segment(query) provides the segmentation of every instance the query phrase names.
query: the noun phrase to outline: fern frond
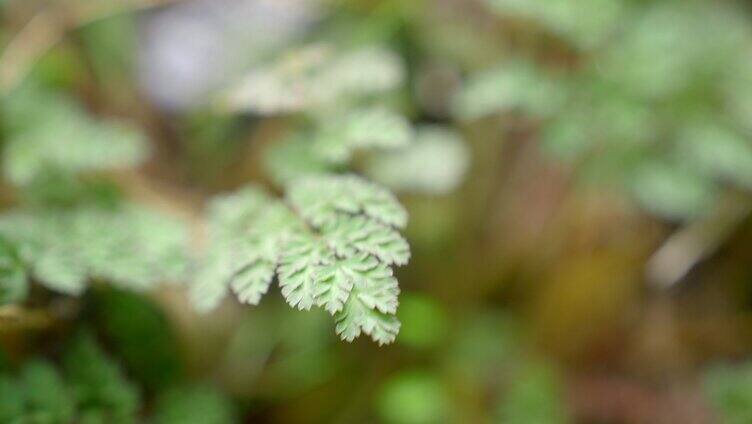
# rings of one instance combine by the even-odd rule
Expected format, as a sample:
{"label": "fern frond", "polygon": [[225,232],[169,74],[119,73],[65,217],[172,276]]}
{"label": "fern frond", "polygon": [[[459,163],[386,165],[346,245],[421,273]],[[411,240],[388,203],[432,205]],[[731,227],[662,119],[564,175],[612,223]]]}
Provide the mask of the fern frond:
{"label": "fern frond", "polygon": [[354,176],[327,175],[302,178],[291,185],[287,196],[292,209],[256,189],[245,189],[234,195],[224,196],[210,206],[210,240],[203,267],[199,272],[191,290],[194,303],[201,309],[210,309],[218,304],[231,287],[241,302],[256,304],[267,291],[276,271],[283,296],[290,306],[304,311],[318,305],[336,317],[338,332],[344,339],[351,340],[363,332],[382,344],[393,340],[400,326],[395,317],[399,289],[390,266],[406,264],[409,258],[409,246],[395,228],[404,226],[407,219],[405,210],[387,190]]}
{"label": "fern frond", "polygon": [[236,273],[232,278],[230,284],[233,291],[241,302],[253,305],[259,304],[262,296],[268,291],[274,277],[275,271],[275,263],[264,260],[259,260]]}
{"label": "fern frond", "polygon": [[403,82],[405,73],[400,57],[381,47],[373,46],[337,54],[330,46],[323,44],[313,44],[287,53],[276,61],[258,68],[246,75],[244,79],[224,96],[223,103],[231,110],[248,111],[265,115],[298,112],[332,104],[339,100],[355,98],[381,93],[395,88]]}
{"label": "fern frond", "polygon": [[[302,224],[290,210],[259,189],[252,187],[247,187],[234,194],[222,196],[209,205],[207,253],[200,265],[197,277],[192,285],[191,294],[195,304],[202,310],[209,310],[215,307],[225,296],[230,287],[247,303],[256,304],[267,290],[280,257],[282,244],[293,234],[302,228]],[[273,273],[267,278],[269,269]]]}
{"label": "fern frond", "polygon": [[72,101],[50,93],[22,91],[16,94],[7,106],[11,115],[21,123],[12,123],[8,140],[3,148],[3,167],[5,175],[11,182],[21,185],[29,183],[42,173],[52,171],[70,173],[128,168],[139,164],[147,157],[148,149],[144,136],[132,128],[117,122],[94,120],[87,115]]}
{"label": "fern frond", "polygon": [[404,147],[375,155],[367,161],[365,172],[372,179],[393,189],[417,193],[438,194],[444,194],[453,190],[462,182],[470,163],[470,151],[458,133],[445,127],[432,125],[418,128],[413,141]]}
{"label": "fern frond", "polygon": [[90,206],[68,209],[32,210],[7,213],[0,216],[0,234],[19,246],[19,252],[23,261],[28,265],[32,275],[39,283],[54,291],[75,295],[79,294],[85,289],[87,281],[92,278],[102,279],[127,288],[141,290],[149,288],[158,282],[178,279],[184,274],[187,263],[185,252],[187,235],[184,227],[173,220],[133,205],[124,205],[111,209]]}
{"label": "fern frond", "polygon": [[369,95],[393,90],[403,84],[406,75],[405,66],[401,57],[393,52],[383,47],[374,45],[343,53],[333,60],[318,82],[320,89],[325,90],[329,88],[334,88],[332,97],[358,96]]}
{"label": "fern frond", "polygon": [[524,61],[517,61],[502,64],[473,76],[468,80],[459,95],[454,99],[453,106],[455,115],[464,120],[473,120],[483,118],[498,113],[519,110],[537,117],[545,117],[558,110],[566,99],[566,92],[563,84],[559,83],[532,64]]}
{"label": "fern frond", "polygon": [[[370,277],[357,279],[348,299],[342,310],[335,315],[336,331],[344,340],[351,341],[362,333],[369,335],[375,341],[381,345],[393,342],[398,334],[401,325],[399,321],[393,314],[396,309],[399,290],[390,270],[376,263],[365,260],[362,264],[361,272]],[[368,265],[373,265],[372,269],[368,269]]]}
{"label": "fern frond", "polygon": [[408,262],[410,255],[409,247],[405,239],[393,228],[362,216],[340,215],[337,219],[321,228],[322,236],[329,246],[340,257],[350,257],[359,252],[369,254],[374,256],[386,264],[404,265]]}
{"label": "fern frond", "polygon": [[413,130],[408,120],[403,116],[382,107],[371,107],[352,111],[337,119],[325,120],[316,137],[313,148],[318,155],[330,162],[339,163],[347,162],[356,149],[392,149],[402,147],[409,143],[413,135]]}
{"label": "fern frond", "polygon": [[407,222],[407,213],[394,196],[386,189],[355,176],[316,176],[297,181],[291,185],[287,193],[288,201],[305,219],[315,226],[320,227],[334,222],[340,214],[362,214],[370,218],[398,228],[404,228]]}
{"label": "fern frond", "polygon": [[270,176],[274,183],[281,187],[285,186],[300,178],[315,175],[321,175],[334,170],[332,165],[314,151],[314,145],[302,135],[272,144],[263,157],[266,175]]}
{"label": "fern frond", "polygon": [[285,247],[285,251],[282,255],[278,271],[281,290],[282,294],[290,306],[303,310],[308,310],[316,304],[318,273],[319,268],[328,261],[331,255],[326,246],[323,242],[311,234],[304,234],[292,238]]}

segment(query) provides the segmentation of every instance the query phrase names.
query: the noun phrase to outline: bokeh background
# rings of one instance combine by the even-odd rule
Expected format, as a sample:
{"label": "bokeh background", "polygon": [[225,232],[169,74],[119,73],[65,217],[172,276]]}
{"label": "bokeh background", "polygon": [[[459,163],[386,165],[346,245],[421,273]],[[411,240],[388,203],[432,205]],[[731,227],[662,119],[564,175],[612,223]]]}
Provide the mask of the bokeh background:
{"label": "bokeh background", "polygon": [[[324,311],[299,312],[288,307],[275,287],[256,308],[229,300],[211,314],[195,313],[180,285],[166,285],[143,294],[100,285],[79,297],[59,296],[35,288],[23,306],[0,310],[4,403],[20,390],[13,383],[26,362],[41,356],[57,362],[80,328],[88,329],[82,350],[94,341],[120,365],[138,399],[122,395],[146,422],[175,423],[561,423],[752,423],[752,297],[752,4],[739,0],[0,0],[0,89],[7,105],[24,101],[22,87],[65,95],[94,119],[121,118],[147,135],[153,155],[139,170],[116,175],[131,196],[191,220],[210,196],[255,181],[274,188],[275,172],[296,151],[275,149],[297,121],[228,105],[217,98],[235,92],[242,77],[282,54],[295,55],[298,47],[326,39],[335,49],[376,43],[396,52],[403,62],[406,82],[389,100],[416,124],[452,127],[461,143],[437,150],[428,147],[397,163],[358,157],[357,169],[394,188],[411,215],[406,234],[412,249],[411,262],[399,269],[401,333],[394,344],[381,347],[369,340],[340,341]],[[32,97],[25,112],[45,125],[45,101]],[[9,139],[18,115],[3,113],[1,138]],[[10,184],[2,183],[2,202],[8,208],[16,197]],[[232,104],[253,104],[257,92],[245,90]],[[0,405],[0,417],[12,417],[5,405]]]}

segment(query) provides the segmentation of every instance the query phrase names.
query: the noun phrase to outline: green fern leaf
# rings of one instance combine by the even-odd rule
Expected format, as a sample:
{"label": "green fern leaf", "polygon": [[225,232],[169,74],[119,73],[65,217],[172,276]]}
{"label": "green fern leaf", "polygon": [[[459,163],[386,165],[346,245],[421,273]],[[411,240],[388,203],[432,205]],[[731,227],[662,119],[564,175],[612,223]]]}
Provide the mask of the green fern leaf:
{"label": "green fern leaf", "polygon": [[390,268],[367,255],[362,254],[349,261],[344,271],[352,278],[353,286],[349,296],[342,310],[335,315],[337,333],[346,340],[350,341],[362,333],[370,335],[379,344],[391,343],[396,337],[399,330],[400,324],[394,315],[397,309],[399,288]]}
{"label": "green fern leaf", "polygon": [[230,285],[233,291],[241,302],[253,305],[257,305],[260,302],[261,298],[268,290],[274,277],[275,267],[273,263],[264,260],[260,260],[239,271],[232,279]]}
{"label": "green fern leaf", "polygon": [[340,100],[364,97],[394,89],[404,82],[404,66],[399,56],[381,47],[372,46],[337,54],[328,44],[312,44],[286,53],[276,60],[253,70],[225,95],[221,102],[229,109],[248,111],[266,115],[273,114],[299,112],[322,107],[328,107]]}
{"label": "green fern leaf", "polygon": [[458,133],[448,128],[436,125],[429,125],[417,128],[414,140],[404,147],[372,156],[367,162],[365,171],[370,178],[395,190],[438,195],[449,193],[461,184],[470,165],[470,151]]}
{"label": "green fern leaf", "polygon": [[409,259],[409,245],[393,226],[405,226],[407,214],[391,193],[380,187],[353,176],[308,176],[293,183],[288,191],[288,199],[301,218],[282,203],[255,189],[245,189],[233,195],[222,196],[209,206],[209,244],[201,267],[191,289],[191,296],[198,309],[207,310],[216,306],[231,288],[242,303],[257,304],[268,290],[276,272],[283,297],[290,306],[303,310],[319,305],[336,317],[338,333],[349,341],[364,332],[381,344],[391,342],[400,328],[395,316],[399,289],[390,266],[406,264]]}
{"label": "green fern leaf", "polygon": [[3,157],[3,167],[6,177],[15,184],[28,184],[41,174],[52,170],[70,173],[128,168],[140,164],[148,155],[148,147],[143,136],[132,128],[114,121],[96,121],[89,117],[72,101],[57,95],[26,87],[15,94],[6,106],[11,116],[19,121],[12,123],[8,141],[4,144]]}
{"label": "green fern leaf", "polygon": [[349,257],[358,252],[370,254],[386,264],[404,265],[408,262],[410,255],[409,246],[404,238],[393,228],[361,216],[343,215],[322,228],[323,237],[332,249],[341,257]]}
{"label": "green fern leaf", "polygon": [[304,134],[274,144],[265,152],[264,159],[264,167],[266,172],[278,186],[284,187],[297,179],[314,175],[320,175],[332,170],[332,164],[327,161],[314,151],[313,144],[304,139]]}
{"label": "green fern leaf", "polygon": [[208,227],[209,244],[204,259],[200,265],[197,277],[191,287],[191,296],[198,309],[205,311],[212,309],[225,297],[230,287],[246,303],[257,304],[262,296],[268,289],[282,252],[282,247],[286,240],[301,229],[302,225],[294,214],[286,207],[257,188],[248,187],[234,194],[223,196],[213,201],[209,206]]}
{"label": "green fern leaf", "polygon": [[537,117],[545,117],[558,110],[563,104],[566,99],[566,92],[563,84],[557,82],[550,76],[545,74],[533,64],[522,61],[503,64],[473,76],[469,79],[460,93],[455,99],[453,105],[454,113],[463,120],[475,120],[499,113],[515,110],[519,110]]}
{"label": "green fern leaf", "polygon": [[385,48],[378,46],[368,46],[359,49],[343,53],[333,60],[319,78],[316,84],[319,90],[327,92],[335,99],[342,97],[363,96],[389,91],[402,85],[405,79],[405,66],[400,56]]}
{"label": "green fern leaf", "polygon": [[301,310],[308,310],[316,304],[318,269],[327,261],[330,254],[324,244],[312,235],[299,235],[289,241],[282,256],[278,272],[281,291],[288,304]]}
{"label": "green fern leaf", "polygon": [[370,148],[391,149],[402,147],[407,145],[413,137],[413,131],[408,119],[383,107],[372,107],[357,110],[347,113],[341,119],[328,120],[324,123],[315,140],[313,148],[318,155],[330,162],[343,163],[349,160],[356,149],[366,149]]}
{"label": "green fern leaf", "polygon": [[335,316],[337,334],[345,340],[350,342],[364,333],[370,336],[375,341],[381,345],[392,343],[395,340],[400,328],[401,324],[395,316],[390,314],[385,314],[367,307],[360,299],[358,295],[359,290],[354,288],[348,301],[345,305],[343,310]]}
{"label": "green fern leaf", "polygon": [[43,211],[31,210],[8,213],[0,216],[0,233],[19,246],[20,255],[37,281],[51,290],[73,295],[81,294],[90,278],[98,278],[129,289],[140,290],[148,289],[158,282],[177,279],[183,275],[187,264],[185,252],[187,237],[185,228],[178,222],[142,208],[125,204],[112,209],[88,206],[69,209],[50,209]]}
{"label": "green fern leaf", "polygon": [[287,193],[288,200],[299,213],[314,226],[320,227],[334,222],[341,213],[354,214],[362,213],[368,217],[398,228],[403,228],[407,222],[407,214],[405,210],[388,190],[354,176],[316,176],[297,181],[293,183]]}

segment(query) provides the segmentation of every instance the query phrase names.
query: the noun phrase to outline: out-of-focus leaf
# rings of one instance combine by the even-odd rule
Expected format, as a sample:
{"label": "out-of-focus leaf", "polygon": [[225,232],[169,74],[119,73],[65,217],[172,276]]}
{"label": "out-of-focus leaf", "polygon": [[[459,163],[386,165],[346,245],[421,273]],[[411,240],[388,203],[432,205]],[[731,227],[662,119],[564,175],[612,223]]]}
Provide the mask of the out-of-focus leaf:
{"label": "out-of-focus leaf", "polygon": [[547,116],[561,107],[566,95],[566,91],[563,84],[542,72],[535,64],[523,61],[515,61],[498,65],[491,69],[470,77],[454,102],[453,107],[455,115],[465,120],[474,120],[498,113],[517,111],[534,116]]}
{"label": "out-of-focus leaf", "polygon": [[73,421],[75,406],[75,402],[62,378],[52,364],[42,361],[34,361],[24,365],[21,375],[21,380],[24,386],[27,400],[27,422],[33,423],[46,424],[68,423]]}
{"label": "out-of-focus leaf", "polygon": [[328,118],[322,124],[322,128],[316,138],[313,147],[314,151],[320,156],[333,163],[339,163],[348,161],[356,149],[369,149],[390,150],[407,146],[413,138],[413,130],[408,120],[401,115],[382,107],[370,107],[347,112],[340,118]]}
{"label": "out-of-focus leaf", "polygon": [[23,390],[12,378],[5,376],[0,376],[0,422],[11,423],[21,422],[24,414],[25,394]]}
{"label": "out-of-focus leaf", "polygon": [[519,355],[520,337],[518,325],[511,317],[498,312],[488,310],[466,314],[453,327],[462,329],[450,345],[446,358],[448,368],[463,377],[479,381],[486,381],[491,382],[500,371],[512,366]]}
{"label": "out-of-focus leaf", "polygon": [[624,35],[612,45],[598,66],[601,75],[626,87],[631,91],[648,98],[658,98],[677,93],[716,71],[726,69],[730,60],[735,57],[739,42],[749,35],[749,29],[732,5],[711,5],[707,2],[689,1],[669,1],[654,3],[637,13],[635,20],[628,25]]}
{"label": "out-of-focus leaf", "polygon": [[55,94],[24,86],[6,98],[2,105],[9,130],[8,140],[3,147],[3,171],[9,180],[18,185],[28,184],[44,172],[56,171],[70,173],[86,172],[133,167],[147,158],[148,146],[142,134],[130,127],[120,123],[94,120],[88,116],[70,100]]}
{"label": "out-of-focus leaf", "polygon": [[107,423],[118,424],[135,423],[140,405],[140,394],[137,388],[126,379],[120,367],[109,358],[94,341],[92,337],[86,334],[79,334],[66,353],[63,359],[63,365],[67,380],[70,384],[72,394],[79,406],[78,417],[78,422],[85,423]]}
{"label": "out-of-focus leaf", "polygon": [[366,166],[366,172],[372,179],[393,189],[419,193],[436,194],[445,194],[453,190],[461,183],[470,164],[470,151],[457,133],[449,129],[437,126],[425,126],[418,129],[414,141],[405,147],[396,151],[374,155],[368,162]]}
{"label": "out-of-focus leaf", "polygon": [[415,348],[428,348],[438,346],[447,335],[449,330],[449,323],[445,311],[439,303],[427,296],[415,294],[402,294],[398,316],[402,324],[399,342]]}
{"label": "out-of-focus leaf", "polygon": [[446,421],[451,410],[451,400],[439,378],[431,373],[424,371],[411,370],[402,372],[389,379],[381,389],[378,399],[378,412],[385,423],[394,424],[424,424],[442,422]]}
{"label": "out-of-focus leaf", "polygon": [[169,281],[179,278],[185,272],[187,237],[186,229],[180,222],[134,205],[124,204],[113,209],[87,206],[72,209],[22,210],[0,215],[0,233],[19,246],[19,251],[25,262],[29,264],[32,274],[38,282],[53,290],[70,294],[80,294],[85,288],[87,280],[91,277],[101,278],[117,285],[135,290],[144,290],[159,282]]}
{"label": "out-of-focus leaf", "polygon": [[682,130],[676,142],[680,155],[686,158],[697,169],[712,176],[733,182],[747,188],[752,188],[752,142],[728,129],[716,124],[695,122]]}
{"label": "out-of-focus leaf", "polygon": [[346,101],[390,91],[401,85],[404,79],[404,72],[401,58],[385,48],[377,46],[362,47],[351,51],[335,52],[331,45],[313,44],[299,49],[287,52],[275,62],[255,68],[223,97],[222,102],[229,110],[253,112],[264,115],[305,111],[323,107],[331,107],[336,101]]}
{"label": "out-of-focus leaf", "polygon": [[640,164],[630,177],[629,183],[632,193],[640,204],[652,212],[669,219],[689,219],[700,215],[707,211],[712,204],[715,193],[714,185],[712,181],[689,168],[676,165],[671,163],[658,161],[651,161]]}
{"label": "out-of-focus leaf", "polygon": [[15,246],[5,239],[0,238],[0,304],[4,304],[21,302],[26,298],[28,291],[28,277],[24,266],[16,250]]}
{"label": "out-of-focus leaf", "polygon": [[569,422],[559,381],[555,373],[548,367],[541,365],[528,366],[515,379],[503,394],[503,399],[498,406],[498,417],[497,422],[503,424],[563,424]]}
{"label": "out-of-focus leaf", "polygon": [[275,143],[266,152],[264,159],[264,166],[267,173],[273,180],[277,184],[284,187],[296,179],[311,175],[320,175],[330,170],[331,165],[313,151],[312,143],[298,138],[294,138]]}
{"label": "out-of-focus leaf", "polygon": [[155,424],[230,424],[238,422],[236,409],[231,400],[217,389],[207,386],[182,386],[167,390],[158,399],[154,418],[151,422]]}
{"label": "out-of-focus leaf", "polygon": [[143,295],[113,288],[101,290],[96,293],[94,306],[97,325],[112,347],[117,356],[132,376],[147,388],[159,390],[174,382],[181,373],[181,359],[176,338],[162,310],[155,304]]}
{"label": "out-of-focus leaf", "polygon": [[716,411],[721,422],[725,424],[740,424],[752,422],[752,367],[749,363],[736,366],[725,366],[712,368],[705,376],[704,389]]}

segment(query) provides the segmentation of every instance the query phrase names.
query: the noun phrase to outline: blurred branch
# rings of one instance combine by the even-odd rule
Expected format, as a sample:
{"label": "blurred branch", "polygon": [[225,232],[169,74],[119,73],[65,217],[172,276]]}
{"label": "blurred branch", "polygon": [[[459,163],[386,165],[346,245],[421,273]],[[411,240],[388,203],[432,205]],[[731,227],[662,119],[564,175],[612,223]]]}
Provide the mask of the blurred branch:
{"label": "blurred branch", "polygon": [[37,310],[31,309],[26,309],[17,305],[8,305],[0,307],[0,332],[4,332],[19,329],[36,329],[48,327],[55,321],[49,311],[42,309]]}
{"label": "blurred branch", "polygon": [[109,1],[70,0],[51,3],[36,13],[20,31],[10,41],[0,57],[0,95],[7,94],[22,81],[37,61],[60,41],[67,31],[92,22],[112,16],[124,13],[131,13],[179,2],[184,0],[119,0]]}
{"label": "blurred branch", "polygon": [[746,199],[739,196],[730,195],[718,203],[715,211],[707,216],[691,223],[672,234],[650,259],[647,265],[646,275],[649,283],[656,288],[667,289],[672,287],[679,283],[698,263],[712,255],[737,227],[752,209],[752,204]]}
{"label": "blurred branch", "polygon": [[0,93],[6,94],[22,81],[23,76],[27,74],[36,61],[55,45],[62,35],[62,30],[55,13],[50,8],[46,8],[34,16],[8,44],[0,58]]}

